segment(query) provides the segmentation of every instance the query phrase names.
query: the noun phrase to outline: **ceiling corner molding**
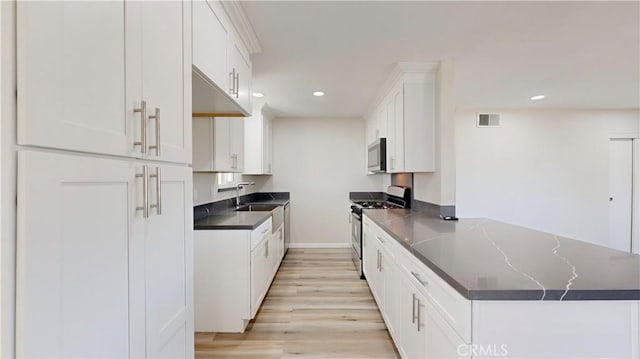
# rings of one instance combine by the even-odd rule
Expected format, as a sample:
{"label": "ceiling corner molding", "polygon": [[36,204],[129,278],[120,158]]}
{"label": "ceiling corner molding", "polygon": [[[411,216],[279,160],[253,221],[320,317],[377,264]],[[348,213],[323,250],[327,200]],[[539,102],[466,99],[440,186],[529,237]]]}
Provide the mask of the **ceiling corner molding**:
{"label": "ceiling corner molding", "polygon": [[241,4],[241,1],[235,0],[230,1],[228,0],[220,1],[220,2],[236,30],[241,39],[244,43],[249,53],[254,54],[262,52],[261,46],[257,36]]}
{"label": "ceiling corner molding", "polygon": [[369,105],[365,114],[368,117],[375,111],[378,104],[383,100],[385,95],[389,92],[396,83],[403,75],[411,73],[435,73],[439,67],[440,62],[398,62],[394,67],[383,84],[378,90],[372,101]]}

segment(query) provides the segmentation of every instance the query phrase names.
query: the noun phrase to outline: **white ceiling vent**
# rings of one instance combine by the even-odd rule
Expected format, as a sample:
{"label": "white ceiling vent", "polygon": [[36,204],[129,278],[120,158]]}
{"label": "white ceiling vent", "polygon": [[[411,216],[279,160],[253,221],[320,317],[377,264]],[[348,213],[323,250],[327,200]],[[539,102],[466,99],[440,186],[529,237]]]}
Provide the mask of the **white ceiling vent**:
{"label": "white ceiling vent", "polygon": [[477,127],[500,127],[500,115],[498,114],[485,114],[479,113],[477,117]]}

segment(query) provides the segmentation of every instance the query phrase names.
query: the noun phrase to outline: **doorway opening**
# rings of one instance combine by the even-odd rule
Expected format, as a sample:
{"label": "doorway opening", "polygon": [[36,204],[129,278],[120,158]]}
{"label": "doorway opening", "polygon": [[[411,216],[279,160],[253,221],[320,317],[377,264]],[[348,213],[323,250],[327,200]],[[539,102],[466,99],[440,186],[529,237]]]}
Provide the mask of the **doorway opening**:
{"label": "doorway opening", "polygon": [[609,239],[608,246],[618,250],[637,253],[640,249],[638,243],[639,238],[640,212],[639,188],[640,178],[640,140],[632,138],[611,138],[609,144]]}

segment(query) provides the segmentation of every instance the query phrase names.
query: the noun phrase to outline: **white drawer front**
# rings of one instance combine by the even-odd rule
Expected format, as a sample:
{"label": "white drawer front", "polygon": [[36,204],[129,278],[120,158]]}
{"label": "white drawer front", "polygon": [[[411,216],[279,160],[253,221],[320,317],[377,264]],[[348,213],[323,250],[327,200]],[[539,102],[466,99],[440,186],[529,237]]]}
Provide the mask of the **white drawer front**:
{"label": "white drawer front", "polygon": [[272,219],[270,218],[262,224],[257,228],[251,232],[251,250],[253,250],[266,238],[270,238],[272,231]]}
{"label": "white drawer front", "polygon": [[411,254],[405,250],[403,254],[396,257],[403,271],[415,282],[417,287],[420,288],[432,305],[442,317],[458,334],[465,342],[470,343],[471,339],[471,302],[465,298],[449,285],[430,269]]}

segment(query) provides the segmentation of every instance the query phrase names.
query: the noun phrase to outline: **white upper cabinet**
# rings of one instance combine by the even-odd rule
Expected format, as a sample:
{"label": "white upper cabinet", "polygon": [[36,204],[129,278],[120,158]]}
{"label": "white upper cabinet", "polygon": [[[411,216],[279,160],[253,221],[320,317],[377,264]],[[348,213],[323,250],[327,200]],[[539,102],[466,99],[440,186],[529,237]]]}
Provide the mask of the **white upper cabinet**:
{"label": "white upper cabinet", "polygon": [[193,172],[242,172],[244,167],[244,118],[239,118],[218,117],[216,118],[193,118]]}
{"label": "white upper cabinet", "polygon": [[255,104],[253,111],[253,115],[245,119],[244,148],[244,157],[245,161],[244,174],[261,175],[267,175],[272,174],[272,118],[265,103]]}
{"label": "white upper cabinet", "polygon": [[134,148],[134,123],[140,125],[139,115],[133,113],[133,108],[140,105],[140,97],[136,103],[127,103],[125,99],[126,78],[125,74],[125,6],[123,1],[103,2],[36,2],[22,1],[17,3],[18,111],[18,143],[22,144],[130,156],[140,153],[140,148]]}
{"label": "white upper cabinet", "polygon": [[252,65],[248,54],[244,49],[239,40],[232,38],[236,41],[229,41],[230,48],[229,52],[230,56],[230,62],[229,66],[231,70],[231,74],[235,81],[233,94],[236,100],[241,107],[248,112],[251,113],[251,93]]}
{"label": "white upper cabinet", "polygon": [[[131,90],[131,94],[146,100],[147,130],[147,141],[148,150],[146,158],[183,163],[191,163],[191,86],[189,66],[191,62],[191,30],[191,1],[154,1],[152,2],[140,2],[141,7],[140,24],[142,39],[135,43],[140,44],[134,51],[139,48],[141,57],[141,86]],[[131,21],[127,21],[127,25],[134,26]],[[129,94],[129,100],[134,100]]]}
{"label": "white upper cabinet", "polygon": [[248,116],[251,112],[251,87],[252,67],[249,54],[236,32],[221,2],[216,0],[206,1],[194,1],[193,10],[193,27],[194,31],[193,46],[193,112],[199,114],[207,114],[211,116],[239,115]]}
{"label": "white upper cabinet", "polygon": [[387,137],[387,173],[408,172],[435,172],[435,78],[436,66],[432,64],[411,64],[400,63],[392,73],[380,91],[380,99],[367,124],[367,137],[369,142],[381,137]]}
{"label": "white upper cabinet", "polygon": [[[191,2],[154,2],[114,1],[110,2],[19,2],[17,7],[18,105],[18,144],[141,158],[149,158],[184,163],[191,161],[190,82],[189,71],[185,71],[191,61]],[[155,152],[159,143],[160,153]]]}
{"label": "white upper cabinet", "polygon": [[193,64],[206,76],[212,81],[220,86],[228,83],[231,85],[227,71],[228,65],[228,47],[227,47],[229,32],[220,17],[214,13],[209,4],[205,1],[193,1]]}

